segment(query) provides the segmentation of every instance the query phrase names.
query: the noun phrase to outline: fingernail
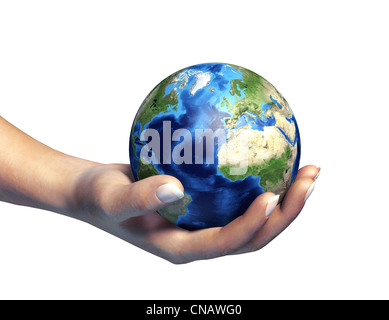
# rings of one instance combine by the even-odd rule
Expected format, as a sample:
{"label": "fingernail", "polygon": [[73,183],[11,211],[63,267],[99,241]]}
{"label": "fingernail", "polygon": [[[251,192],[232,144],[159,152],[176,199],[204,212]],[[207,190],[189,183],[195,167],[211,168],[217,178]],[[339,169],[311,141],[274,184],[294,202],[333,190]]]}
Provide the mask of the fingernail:
{"label": "fingernail", "polygon": [[157,188],[156,193],[157,198],[161,201],[165,203],[168,203],[176,201],[184,197],[184,193],[176,186],[172,184],[164,184]]}
{"label": "fingernail", "polygon": [[268,202],[266,209],[265,217],[269,217],[276,207],[277,206],[280,195],[276,195],[272,197],[271,197]]}
{"label": "fingernail", "polygon": [[317,174],[314,179],[314,181],[316,181],[320,175],[321,169],[322,168],[318,167],[319,170]]}
{"label": "fingernail", "polygon": [[304,202],[309,198],[313,191],[315,187],[316,182],[314,181],[311,185],[307,191],[306,196],[305,194]]}

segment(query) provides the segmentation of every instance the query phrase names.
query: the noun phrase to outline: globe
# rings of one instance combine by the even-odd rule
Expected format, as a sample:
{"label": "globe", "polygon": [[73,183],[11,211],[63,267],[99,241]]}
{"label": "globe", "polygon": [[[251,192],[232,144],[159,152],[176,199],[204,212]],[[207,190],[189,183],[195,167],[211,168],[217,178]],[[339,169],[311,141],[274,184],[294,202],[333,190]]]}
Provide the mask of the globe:
{"label": "globe", "polygon": [[151,176],[162,174],[171,175],[179,179],[184,186],[185,194],[182,199],[159,210],[159,214],[178,226],[190,230],[200,229],[226,225],[234,219],[243,214],[257,196],[269,191],[280,195],[280,202],[297,175],[300,156],[300,135],[295,117],[285,98],[265,79],[252,71],[236,65],[221,63],[206,63],[196,65],[177,71],[163,80],[150,92],[141,105],[136,115],[132,126],[129,146],[131,166],[135,180],[144,179]]}

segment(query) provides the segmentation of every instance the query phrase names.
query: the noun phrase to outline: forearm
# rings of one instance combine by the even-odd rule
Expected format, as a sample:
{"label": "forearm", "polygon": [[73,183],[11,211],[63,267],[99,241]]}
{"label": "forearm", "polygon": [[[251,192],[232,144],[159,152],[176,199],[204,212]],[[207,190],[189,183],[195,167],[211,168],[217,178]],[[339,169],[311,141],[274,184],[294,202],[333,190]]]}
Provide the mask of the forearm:
{"label": "forearm", "polygon": [[70,156],[57,151],[43,144],[32,138],[9,123],[0,116],[0,200],[16,204],[35,207],[67,214],[74,200],[74,187],[77,181],[78,176],[85,168],[95,166],[97,163],[92,162]]}

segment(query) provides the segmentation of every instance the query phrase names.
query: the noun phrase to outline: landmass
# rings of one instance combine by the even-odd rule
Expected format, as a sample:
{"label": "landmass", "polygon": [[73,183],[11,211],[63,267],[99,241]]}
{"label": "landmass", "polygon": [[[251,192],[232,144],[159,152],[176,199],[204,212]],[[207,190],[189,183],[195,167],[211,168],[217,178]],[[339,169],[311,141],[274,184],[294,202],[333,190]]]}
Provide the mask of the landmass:
{"label": "landmass", "polygon": [[[260,184],[266,191],[279,192],[284,190],[290,180],[292,168],[297,152],[297,147],[292,146],[275,126],[264,127],[264,131],[254,130],[248,125],[235,130],[231,131],[227,137],[227,141],[222,145],[218,153],[218,158],[219,162],[218,167],[219,171],[227,178],[233,181],[243,179],[250,175],[256,176],[260,176]],[[242,166],[245,166],[242,173]]]}
{"label": "landmass", "polygon": [[159,174],[158,172],[152,164],[149,164],[145,163],[141,160],[140,159],[138,163],[139,165],[137,172],[138,178],[140,180],[147,178],[151,176],[157,175]]}
{"label": "landmass", "polygon": [[225,119],[225,124],[227,128],[231,129],[235,128],[237,121],[242,114],[247,111],[259,117],[263,114],[262,105],[266,104],[272,106],[266,110],[264,116],[266,117],[277,112],[287,118],[291,118],[293,114],[287,102],[279,92],[265,79],[253,72],[244,68],[234,65],[229,65],[242,73],[242,79],[232,79],[230,93],[237,98],[237,99],[230,111],[233,116]]}
{"label": "landmass", "polygon": [[186,214],[187,210],[187,205],[192,201],[191,196],[190,196],[186,194],[185,193],[183,198],[170,205],[159,210],[160,214],[164,217],[170,221],[174,223],[176,222],[179,216],[184,215]]}
{"label": "landmass", "polygon": [[292,145],[295,139],[296,130],[295,123],[292,121],[289,122],[280,112],[276,112],[272,115],[274,115],[276,123],[276,126],[283,131],[283,132],[288,138]]}
{"label": "landmass", "polygon": [[232,175],[230,174],[232,166],[225,165],[219,167],[219,171],[223,173],[226,177],[233,181],[246,178],[247,176],[251,175],[260,177],[260,185],[266,190],[274,190],[274,187],[277,187],[279,183],[283,181],[284,174],[288,169],[288,161],[292,155],[292,151],[290,147],[286,147],[284,152],[280,158],[273,158],[263,162],[260,164],[253,164],[247,167],[247,172],[242,175]]}
{"label": "landmass", "polygon": [[[287,102],[283,97],[267,80],[248,70],[234,65],[230,65],[241,73],[243,77],[230,80],[231,87],[230,94],[237,98],[233,105],[224,97],[221,106],[227,106],[233,117],[225,117],[225,125],[230,131],[225,142],[219,150],[218,155],[219,162],[218,169],[225,177],[233,181],[243,179],[250,175],[260,177],[260,185],[267,191],[278,193],[283,192],[290,183],[293,165],[297,154],[297,147],[292,145],[295,141],[296,129],[295,124],[292,120],[293,114]],[[274,116],[275,126],[263,126],[263,130],[252,130],[250,124],[235,130],[239,118],[244,115],[253,118],[258,117],[264,119]]]}
{"label": "landmass", "polygon": [[223,100],[221,103],[221,106],[226,106],[227,108],[231,108],[233,105],[224,95]]}
{"label": "landmass", "polygon": [[198,72],[195,76],[195,80],[190,89],[190,94],[193,96],[196,92],[204,87],[208,86],[211,80],[211,74],[208,72]]}
{"label": "landmass", "polygon": [[171,106],[173,107],[178,105],[178,95],[177,88],[173,88],[166,96],[165,94],[165,90],[167,86],[180,80],[176,77],[178,76],[182,70],[181,70],[165,79],[151,91],[142,104],[142,106],[138,112],[137,117],[137,121],[143,126],[152,120],[155,115],[165,111]]}

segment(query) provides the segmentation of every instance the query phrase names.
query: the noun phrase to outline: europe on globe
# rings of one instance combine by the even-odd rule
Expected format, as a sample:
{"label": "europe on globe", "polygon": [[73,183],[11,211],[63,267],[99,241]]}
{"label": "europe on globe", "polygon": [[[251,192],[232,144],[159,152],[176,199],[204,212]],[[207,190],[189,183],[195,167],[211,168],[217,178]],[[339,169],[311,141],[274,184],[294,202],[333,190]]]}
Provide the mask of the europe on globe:
{"label": "europe on globe", "polygon": [[216,63],[205,63],[179,70],[160,82],[148,95],[141,105],[133,122],[130,139],[130,162],[134,177],[137,180],[160,174],[172,175],[181,181],[185,190],[185,196],[180,200],[160,210],[159,214],[182,228],[193,230],[225,225],[245,212],[254,199],[262,193],[269,191],[280,195],[280,202],[296,176],[300,157],[300,135],[295,117],[285,98],[265,79],[252,71],[232,64]]}

